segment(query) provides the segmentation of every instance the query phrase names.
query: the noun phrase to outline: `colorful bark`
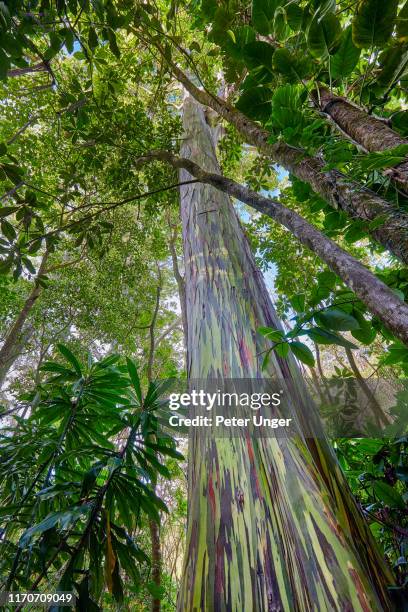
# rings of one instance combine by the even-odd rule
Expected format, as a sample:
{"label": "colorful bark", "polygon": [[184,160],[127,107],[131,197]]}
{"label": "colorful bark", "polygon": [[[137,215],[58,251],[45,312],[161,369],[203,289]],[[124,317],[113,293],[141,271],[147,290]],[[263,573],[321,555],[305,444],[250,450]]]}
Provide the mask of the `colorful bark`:
{"label": "colorful bark", "polygon": [[[273,438],[214,437],[204,428],[197,430],[189,443],[189,516],[183,580],[178,605],[180,611],[281,611],[338,610],[371,611],[391,609],[385,585],[392,580],[377,552],[374,543],[327,443],[294,363],[273,356],[267,375],[280,378],[292,409],[296,414],[296,436],[283,439]],[[255,330],[262,325],[280,327],[261,274],[255,265],[250,248],[228,196],[204,183],[181,187],[188,333],[188,374],[191,379],[263,378],[260,362],[267,343]],[[185,138],[181,154],[211,172],[219,172],[211,131],[206,123],[203,111],[191,98],[187,98],[184,107]],[[306,439],[304,432],[311,429],[318,437]],[[182,180],[189,175],[181,170]]]}

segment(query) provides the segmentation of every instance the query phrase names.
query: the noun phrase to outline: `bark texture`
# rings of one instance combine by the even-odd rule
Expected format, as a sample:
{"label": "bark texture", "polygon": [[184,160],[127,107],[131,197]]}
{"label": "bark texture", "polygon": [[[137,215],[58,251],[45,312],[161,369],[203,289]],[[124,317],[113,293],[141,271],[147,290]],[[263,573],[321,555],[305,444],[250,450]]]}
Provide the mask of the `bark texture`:
{"label": "bark texture", "polygon": [[43,256],[34,285],[19,314],[10,329],[0,350],[0,370],[3,382],[17,356],[15,352],[21,349],[23,334],[23,329],[26,322],[36,301],[41,293],[42,288],[37,281],[39,276],[44,274],[48,257],[48,251],[46,251]]}
{"label": "bark texture", "polygon": [[[364,148],[367,152],[384,151],[402,145],[408,145],[408,140],[393,130],[383,121],[369,114],[362,109],[352,104],[344,98],[333,94],[327,88],[319,87],[313,94],[313,100],[320,110],[331,118],[337,127],[347,136],[357,144]],[[387,170],[387,174],[401,186],[404,190],[408,192],[408,160],[395,167]]]}
{"label": "bark texture", "polygon": [[373,238],[403,262],[408,264],[408,215],[360,184],[349,179],[339,171],[334,170],[326,171],[324,161],[316,157],[308,156],[303,150],[290,146],[283,142],[269,144],[270,134],[256,123],[218,97],[196,87],[175,64],[171,62],[171,68],[176,78],[198,102],[211,108],[227,121],[236,127],[247,143],[253,145],[275,162],[281,165],[299,179],[308,183],[333,209],[345,211],[350,217],[369,223],[380,216],[385,218],[381,226],[368,232]]}
{"label": "bark texture", "polygon": [[[283,383],[294,417],[296,436],[285,438],[213,437],[207,428],[196,429],[189,446],[189,516],[183,576],[178,605],[180,611],[276,611],[375,611],[391,609],[385,585],[391,580],[321,429],[294,362],[272,357],[269,375],[278,376]],[[268,344],[255,330],[262,325],[280,327],[261,274],[256,267],[250,248],[228,196],[204,183],[181,187],[181,206],[183,229],[188,330],[188,376],[193,379],[263,378],[259,359]],[[191,98],[187,98],[184,107],[185,138],[181,153],[213,173],[219,173],[211,132],[202,110]],[[304,436],[306,421],[316,434],[312,439]],[[189,175],[183,169],[182,180]]]}
{"label": "bark texture", "polygon": [[8,353],[8,358],[3,363],[0,367],[0,390],[1,390],[6,379],[8,373],[16,361],[22,353],[33,335],[34,329],[31,325],[26,325],[19,336],[19,337],[12,347]]}
{"label": "bark texture", "polygon": [[333,241],[291,209],[285,207],[279,201],[265,197],[215,172],[207,172],[200,166],[190,159],[178,157],[166,151],[153,151],[148,155],[138,160],[139,162],[157,159],[168,162],[177,168],[183,168],[202,182],[206,183],[247,204],[258,211],[270,217],[285,227],[304,245],[314,252],[331,268],[368,308],[371,313],[375,315],[403,342],[408,345],[408,305],[404,302],[387,286],[356,259],[341,248]]}

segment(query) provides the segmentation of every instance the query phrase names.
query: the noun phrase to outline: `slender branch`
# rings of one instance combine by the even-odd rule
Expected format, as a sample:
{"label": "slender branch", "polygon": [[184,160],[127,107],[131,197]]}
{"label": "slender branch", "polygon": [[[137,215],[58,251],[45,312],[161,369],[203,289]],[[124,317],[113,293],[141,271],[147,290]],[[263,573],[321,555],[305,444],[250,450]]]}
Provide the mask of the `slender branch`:
{"label": "slender branch", "polygon": [[368,308],[373,314],[377,316],[394,335],[408,346],[408,306],[388,287],[361,263],[298,214],[282,205],[278,200],[265,197],[228,178],[215,173],[207,172],[189,159],[181,158],[167,151],[153,151],[135,161],[137,166],[156,160],[166,162],[178,169],[182,168],[201,182],[211,185],[217,189],[230,195],[247,204],[259,212],[270,217],[285,227],[303,244],[320,257],[343,281]]}

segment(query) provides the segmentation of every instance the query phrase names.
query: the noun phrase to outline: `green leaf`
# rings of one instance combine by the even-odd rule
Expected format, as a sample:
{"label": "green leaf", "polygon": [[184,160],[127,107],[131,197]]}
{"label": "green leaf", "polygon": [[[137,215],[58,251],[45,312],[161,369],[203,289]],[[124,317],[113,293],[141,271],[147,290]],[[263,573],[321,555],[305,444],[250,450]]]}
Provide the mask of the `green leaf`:
{"label": "green leaf", "polygon": [[385,44],[389,39],[392,33],[395,23],[398,4],[398,0],[387,0],[385,3],[384,0],[361,0],[358,5],[356,13],[352,23],[353,41],[356,46],[360,48],[370,48],[376,45],[381,46]]}
{"label": "green leaf", "polygon": [[264,66],[270,69],[272,66],[272,57],[275,49],[268,43],[264,41],[254,41],[246,44],[243,48],[243,58],[247,66],[251,69],[260,66]]}
{"label": "green leaf", "polygon": [[397,38],[402,42],[408,42],[408,0],[402,8],[399,13],[397,17],[396,24],[397,22],[396,32]]}
{"label": "green leaf", "polygon": [[10,67],[10,60],[9,58],[3,50],[4,49],[0,48],[0,78],[1,80],[5,80],[7,78],[7,74]]}
{"label": "green leaf", "polygon": [[334,308],[330,308],[315,315],[315,320],[318,319],[319,324],[323,324],[327,328],[338,331],[343,331],[354,330],[359,328],[359,324],[357,320],[351,315],[347,313],[342,310]]}
{"label": "green leaf", "polygon": [[358,62],[360,56],[361,50],[354,45],[352,35],[352,27],[350,26],[343,32],[340,47],[332,57],[331,62],[331,70],[334,78],[343,78],[348,76],[352,73]]}
{"label": "green leaf", "polygon": [[116,36],[113,30],[109,29],[108,30],[108,37],[109,47],[114,56],[115,55],[119,60],[121,54],[117,44]]}
{"label": "green leaf", "polygon": [[69,363],[73,366],[76,373],[80,376],[82,375],[81,365],[75,356],[66,346],[61,344],[57,344],[57,348]]}
{"label": "green leaf", "polygon": [[375,481],[373,484],[373,488],[374,492],[379,499],[386,505],[392,508],[405,509],[405,503],[400,493],[392,487],[386,483],[382,481]]}
{"label": "green leaf", "polygon": [[89,30],[88,35],[88,44],[89,48],[93,51],[98,45],[98,37],[94,28],[92,26]]}
{"label": "green leaf", "polygon": [[7,220],[3,218],[0,225],[1,226],[1,230],[4,236],[11,242],[16,238],[17,234],[12,224],[7,221]]}
{"label": "green leaf", "polygon": [[319,58],[333,53],[338,48],[342,33],[340,23],[337,17],[333,14],[329,14],[320,20],[316,16],[310,25],[307,38],[308,46],[312,55]]}
{"label": "green leaf", "polygon": [[154,599],[159,599],[159,600],[163,599],[165,593],[165,589],[163,585],[158,585],[152,581],[147,583],[147,589]]}
{"label": "green leaf", "polygon": [[335,286],[337,279],[337,278],[336,274],[329,270],[325,270],[327,271],[320,272],[317,274],[316,279],[318,283],[319,286],[322,287],[332,290]]}
{"label": "green leaf", "polygon": [[13,207],[4,207],[0,208],[0,217],[2,218],[10,215],[17,211],[19,207],[15,206],[11,206]]}
{"label": "green leaf", "polygon": [[253,0],[252,5],[252,23],[257,32],[262,35],[269,35],[273,30],[273,20],[276,8],[280,4],[279,0]]}
{"label": "green leaf", "polygon": [[162,444],[156,444],[148,443],[150,444],[146,444],[149,448],[158,452],[162,454],[179,460],[183,460],[184,456],[174,448],[172,447],[166,446]]}
{"label": "green leaf", "polygon": [[273,347],[273,349],[277,355],[283,358],[287,357],[289,353],[289,346],[288,342],[281,342],[277,344]]}
{"label": "green leaf", "polygon": [[140,381],[135,363],[127,357],[126,359],[128,372],[137,397],[140,403],[142,401],[142,394]]}
{"label": "green leaf", "polygon": [[397,363],[404,362],[408,360],[408,348],[400,342],[395,342],[388,347],[388,353],[382,358],[381,362],[385,365],[392,365]]}
{"label": "green leaf", "polygon": [[9,180],[15,184],[17,184],[21,181],[23,172],[21,168],[18,166],[14,164],[4,163],[0,163],[0,167],[4,172]]}
{"label": "green leaf", "polygon": [[89,506],[85,503],[84,505],[63,511],[50,514],[43,520],[39,523],[27,529],[22,535],[19,542],[19,547],[24,548],[29,544],[34,535],[40,535],[44,532],[56,526],[58,526],[65,531],[68,527],[89,511]]}
{"label": "green leaf", "polygon": [[310,63],[307,57],[300,57],[300,56],[290,52],[285,48],[280,48],[275,50],[272,60],[273,69],[279,73],[285,76],[287,81],[295,83],[307,77],[311,69]]}
{"label": "green leaf", "polygon": [[275,329],[267,327],[259,327],[257,330],[260,334],[275,342],[277,342],[281,341],[284,336],[284,333],[280,330]]}
{"label": "green leaf", "polygon": [[408,134],[408,111],[403,110],[393,114],[391,120],[391,124],[393,129],[399,131],[402,135],[407,136]]}
{"label": "green leaf", "polygon": [[377,86],[384,88],[391,87],[403,76],[407,66],[408,58],[407,44],[398,42],[382,52],[378,59],[378,62],[381,67],[380,71],[376,76]]}
{"label": "green leaf", "polygon": [[314,366],[315,362],[314,356],[312,352],[308,346],[298,341],[294,341],[289,344],[290,349],[295,356],[301,361],[307,365]]}
{"label": "green leaf", "polygon": [[240,26],[233,31],[228,29],[228,38],[223,37],[222,44],[222,48],[226,51],[228,56],[239,62],[244,61],[244,50],[247,45],[255,42],[256,34],[253,28],[249,26]]}
{"label": "green leaf", "polygon": [[245,114],[250,118],[256,120],[265,121],[269,118],[271,111],[271,105],[272,93],[269,87],[260,86],[250,88],[243,93],[236,104],[236,108]]}
{"label": "green leaf", "polygon": [[296,312],[304,312],[305,310],[305,295],[303,294],[298,294],[294,296],[289,300],[292,307]]}
{"label": "green leaf", "polygon": [[332,332],[330,332],[319,327],[315,327],[310,329],[305,331],[305,332],[312,340],[318,344],[333,344],[345,347],[352,349],[356,349],[358,347],[344,338]]}
{"label": "green leaf", "polygon": [[352,336],[362,343],[366,345],[371,344],[374,340],[376,336],[376,331],[371,322],[366,320],[360,311],[354,310],[353,315],[359,323],[360,328],[355,330],[351,331]]}
{"label": "green leaf", "polygon": [[401,144],[396,147],[382,151],[377,151],[369,153],[363,157],[360,163],[363,171],[369,172],[374,170],[378,170],[396,166],[405,161],[408,154],[408,144]]}
{"label": "green leaf", "polygon": [[293,31],[297,31],[301,28],[303,20],[304,14],[303,9],[295,3],[292,3],[285,7],[286,13],[287,22],[289,26]]}
{"label": "green leaf", "polygon": [[297,85],[286,84],[277,88],[274,93],[272,99],[272,109],[271,120],[274,127],[282,131],[292,128],[295,133],[299,133],[303,130],[304,122],[302,107],[302,99],[303,91],[301,87]]}

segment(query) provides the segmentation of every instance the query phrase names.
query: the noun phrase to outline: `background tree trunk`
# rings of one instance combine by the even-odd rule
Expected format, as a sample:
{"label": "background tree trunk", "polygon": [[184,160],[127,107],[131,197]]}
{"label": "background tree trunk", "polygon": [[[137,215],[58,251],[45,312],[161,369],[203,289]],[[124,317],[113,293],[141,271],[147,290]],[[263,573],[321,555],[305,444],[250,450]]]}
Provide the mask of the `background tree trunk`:
{"label": "background tree trunk", "polygon": [[[280,377],[295,420],[296,436],[284,438],[211,437],[204,428],[194,430],[189,449],[189,517],[182,586],[178,604],[179,610],[191,612],[200,610],[229,611],[311,610],[317,606],[322,610],[390,610],[386,587],[393,579],[378,554],[368,528],[358,510],[344,478],[322,433],[294,363],[275,356],[271,359],[269,374]],[[181,187],[188,333],[187,367],[190,379],[262,378],[260,355],[268,344],[255,330],[260,326],[280,327],[261,274],[257,269],[249,246],[228,196],[207,185],[195,184]],[[202,109],[190,97],[184,103],[184,139],[181,153],[211,172],[219,172],[213,140]],[[304,438],[305,425],[316,433],[316,437]],[[181,171],[182,181],[190,175]]]}
{"label": "background tree trunk", "polygon": [[34,327],[28,324],[22,331],[18,338],[14,344],[8,352],[8,358],[0,366],[0,388],[1,390],[6,379],[8,373],[18,358],[22,353],[33,335],[34,331]]}
{"label": "background tree trunk", "polygon": [[4,343],[0,350],[0,387],[13,363],[17,357],[23,346],[23,329],[32,309],[42,290],[41,286],[38,282],[38,278],[44,273],[48,257],[48,251],[45,251],[32,289],[24,304],[22,309],[7,333]]}

